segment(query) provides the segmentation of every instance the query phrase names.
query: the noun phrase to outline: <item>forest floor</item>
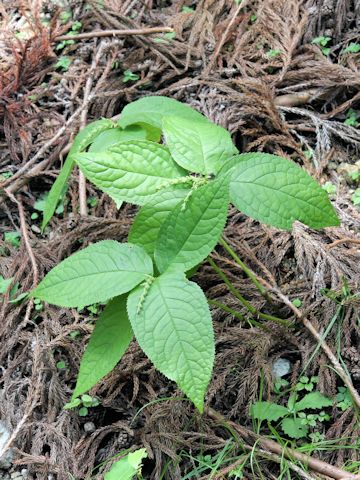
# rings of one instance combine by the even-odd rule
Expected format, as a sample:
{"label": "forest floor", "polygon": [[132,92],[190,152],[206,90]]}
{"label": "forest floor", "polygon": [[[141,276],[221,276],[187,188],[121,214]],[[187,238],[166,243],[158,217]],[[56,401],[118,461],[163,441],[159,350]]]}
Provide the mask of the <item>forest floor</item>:
{"label": "forest floor", "polygon": [[[143,471],[144,479],[305,479],[348,478],[335,471],[322,473],[306,464],[269,450],[261,441],[271,438],[282,448],[286,445],[354,475],[360,471],[360,428],[358,410],[351,391],[360,391],[360,158],[360,2],[356,0],[53,0],[4,0],[0,7],[0,300],[0,450],[8,443],[7,454],[0,459],[0,479],[100,479],[110,468],[115,456],[127,449],[147,448]],[[96,119],[118,115],[126,104],[144,95],[165,95],[187,103],[230,131],[240,152],[262,151],[287,157],[306,169],[328,192],[341,221],[341,226],[316,231],[296,222],[291,232],[265,226],[233,210],[224,234],[234,251],[279,294],[264,298],[221,246],[217,247],[213,257],[234,286],[260,311],[293,320],[290,328],[260,319],[255,327],[250,314],[206,262],[194,277],[210,298],[243,315],[245,321],[212,306],[216,340],[216,365],[205,403],[213,409],[200,416],[172,382],[160,375],[134,341],[118,366],[89,393],[100,401],[82,417],[77,410],[62,410],[74,387],[81,356],[97,317],[98,306],[82,310],[63,309],[19,299],[19,295],[32,289],[51,267],[85,244],[108,238],[124,241],[136,211],[126,204],[118,211],[112,200],[89,183],[87,187],[87,216],[79,214],[78,173],[72,174],[66,194],[43,234],[40,228],[45,197],[58,174],[74,137],[81,127]],[[305,412],[309,430],[301,439],[291,439],[276,422],[259,424],[251,417],[251,405],[257,400],[269,400],[285,406],[293,390],[301,397],[315,389],[333,400],[332,407]],[[169,27],[174,32],[118,34],[101,38],[97,31],[142,29],[149,27]],[[319,345],[318,332],[326,338],[327,350]],[[340,376],[336,361],[347,377],[347,387]],[[75,35],[74,39],[58,39],[64,35]],[[255,440],[249,430],[262,435]]]}

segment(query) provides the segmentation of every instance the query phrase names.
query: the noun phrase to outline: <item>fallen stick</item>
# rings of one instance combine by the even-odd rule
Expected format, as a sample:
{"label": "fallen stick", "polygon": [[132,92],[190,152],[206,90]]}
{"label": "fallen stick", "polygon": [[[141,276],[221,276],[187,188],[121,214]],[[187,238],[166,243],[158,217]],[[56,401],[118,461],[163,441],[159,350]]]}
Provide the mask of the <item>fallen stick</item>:
{"label": "fallen stick", "polygon": [[320,460],[287,447],[283,447],[274,441],[257,434],[253,432],[245,427],[227,419],[222,415],[209,407],[206,412],[209,417],[223,425],[229,426],[239,434],[247,443],[251,445],[255,444],[272,453],[285,457],[291,461],[295,460],[299,461],[317,473],[325,475],[335,480],[360,480],[360,475],[354,475]]}
{"label": "fallen stick", "polygon": [[146,28],[135,29],[113,30],[104,30],[88,32],[78,34],[74,35],[62,35],[58,36],[53,39],[54,42],[72,40],[80,40],[98,37],[111,37],[120,36],[143,35],[148,35],[160,33],[171,33],[175,31],[169,27],[148,27]]}

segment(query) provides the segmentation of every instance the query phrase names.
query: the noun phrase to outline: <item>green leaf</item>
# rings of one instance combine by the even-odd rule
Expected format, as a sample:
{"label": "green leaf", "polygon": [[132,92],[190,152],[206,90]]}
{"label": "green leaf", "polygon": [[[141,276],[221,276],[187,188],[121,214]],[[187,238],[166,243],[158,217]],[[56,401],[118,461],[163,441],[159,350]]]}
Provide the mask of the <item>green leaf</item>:
{"label": "green leaf", "polygon": [[294,222],[299,221],[313,228],[319,228],[339,225],[339,220],[333,207],[330,202],[326,193],[306,172],[288,160],[274,155],[261,153],[241,154],[230,161],[232,166],[237,158],[239,162],[232,170],[232,175],[230,185],[230,200],[236,207],[250,217],[270,225],[285,229],[291,229]]}
{"label": "green leaf", "polygon": [[169,268],[185,271],[190,269],[202,261],[214,248],[222,232],[226,222],[228,207],[228,177],[226,176],[210,182],[192,192],[191,197],[184,203],[178,204],[167,218],[161,227],[155,250],[155,260],[160,272],[163,272]]}
{"label": "green leaf", "polygon": [[170,115],[197,120],[201,120],[207,122],[206,118],[198,112],[187,105],[173,99],[162,96],[149,96],[142,98],[127,105],[122,111],[120,119],[117,123],[123,128],[129,125],[136,124],[142,125],[146,124],[154,127],[155,131],[160,139],[163,118]]}
{"label": "green leaf", "polygon": [[107,305],[97,321],[89,342],[81,361],[79,373],[75,389],[72,396],[73,400],[77,397],[92,388],[96,383],[113,369],[122,357],[129,345],[133,337],[132,329],[127,315],[126,306],[126,296],[120,296],[111,300]]}
{"label": "green leaf", "polygon": [[200,412],[203,412],[205,392],[211,377],[214,359],[214,336],[211,316],[205,295],[198,285],[187,280],[183,274],[175,273],[165,273],[154,280],[148,292],[144,297],[144,288],[139,287],[128,296],[128,312],[134,333],[142,349],[154,364],[157,369],[170,379],[176,382],[181,389],[193,402]]}
{"label": "green leaf", "polygon": [[295,404],[294,408],[296,412],[301,411],[307,409],[320,409],[324,407],[332,406],[333,403],[331,399],[326,397],[319,392],[315,391],[310,393],[306,395],[299,401]]}
{"label": "green leaf", "polygon": [[253,404],[251,408],[251,415],[256,419],[263,421],[276,421],[281,418],[289,414],[289,412],[287,408],[283,406],[270,402],[266,401],[258,401]]}
{"label": "green leaf", "polygon": [[56,305],[67,307],[82,307],[100,302],[105,302],[111,298],[128,292],[153,273],[152,263],[151,259],[141,247],[127,243],[122,244],[112,240],[106,240],[91,245],[72,255],[51,270],[32,293],[32,296]]}
{"label": "green leaf", "polygon": [[134,140],[147,140],[147,131],[140,126],[134,125],[135,126],[130,126],[125,129],[118,128],[114,128],[101,132],[94,140],[90,146],[88,152],[102,152],[117,144],[117,143]]}
{"label": "green leaf", "polygon": [[175,161],[184,168],[192,172],[207,174],[214,174],[218,172],[223,165],[225,161],[238,152],[232,141],[229,132],[221,127],[209,122],[199,121],[195,121],[191,119],[170,116],[163,119],[163,126],[166,143]]}
{"label": "green leaf", "polygon": [[75,156],[76,161],[87,178],[116,201],[122,200],[141,205],[149,201],[152,196],[156,195],[161,187],[170,180],[183,176],[185,172],[173,161],[168,151],[165,147],[149,141],[131,141],[122,143],[110,148],[106,153],[82,153]]}
{"label": "green leaf", "polygon": [[282,430],[283,430],[285,434],[292,438],[296,439],[303,438],[307,436],[309,430],[309,426],[301,424],[302,420],[299,418],[289,418],[282,419],[281,424]]}
{"label": "green leaf", "polygon": [[142,207],[135,218],[129,233],[128,241],[142,246],[146,252],[152,255],[154,254],[155,244],[161,227],[168,216],[179,202],[185,198],[189,191],[188,189],[176,189],[161,191]]}
{"label": "green leaf", "polygon": [[75,138],[69,153],[61,171],[49,192],[47,199],[41,228],[44,229],[53,216],[60,198],[63,193],[73,168],[74,164],[73,154],[85,150],[100,133],[106,130],[114,128],[114,122],[106,119],[102,119],[91,123],[81,130]]}
{"label": "green leaf", "polygon": [[104,475],[104,480],[131,480],[140,472],[143,459],[147,457],[146,449],[142,448],[128,454],[123,458],[113,464],[109,472]]}
{"label": "green leaf", "polygon": [[0,276],[0,294],[5,294],[13,279],[13,277],[6,279],[1,275]]}

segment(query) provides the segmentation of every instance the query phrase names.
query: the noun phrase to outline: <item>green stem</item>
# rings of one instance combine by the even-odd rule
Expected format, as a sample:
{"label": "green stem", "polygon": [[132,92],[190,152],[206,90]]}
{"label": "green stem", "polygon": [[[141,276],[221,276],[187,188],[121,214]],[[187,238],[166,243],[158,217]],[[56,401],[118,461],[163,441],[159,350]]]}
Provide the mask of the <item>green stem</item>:
{"label": "green stem", "polygon": [[222,236],[219,242],[224,248],[240,267],[243,271],[254,284],[262,296],[264,296],[268,301],[272,301],[267,291],[263,285],[259,281],[254,273],[238,256]]}
{"label": "green stem", "polygon": [[250,326],[254,327],[258,327],[263,329],[268,330],[264,325],[257,321],[252,319],[247,319],[242,315],[236,311],[228,307],[220,302],[213,300],[209,299],[208,302],[209,304],[221,309],[226,312],[231,314],[242,321],[247,322]]}
{"label": "green stem", "polygon": [[260,312],[249,302],[245,299],[231,283],[227,276],[224,273],[215,263],[209,256],[208,261],[215,271],[217,273],[227,286],[229,290],[252,315],[256,317],[282,325],[287,326],[291,324],[288,320],[281,319],[277,317]]}
{"label": "green stem", "polygon": [[208,302],[209,304],[217,307],[228,313],[229,313],[242,321],[245,321],[245,318],[239,313],[223,304],[215,300],[211,300],[212,299],[208,300]]}

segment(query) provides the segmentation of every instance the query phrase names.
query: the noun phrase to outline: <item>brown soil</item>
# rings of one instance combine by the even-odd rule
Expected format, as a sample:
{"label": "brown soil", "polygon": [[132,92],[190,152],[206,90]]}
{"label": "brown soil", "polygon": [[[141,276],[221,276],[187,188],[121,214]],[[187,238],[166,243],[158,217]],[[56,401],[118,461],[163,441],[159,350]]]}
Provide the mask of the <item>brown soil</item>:
{"label": "brown soil", "polygon": [[[65,24],[55,2],[5,1],[0,7],[1,25],[0,48],[0,172],[4,173],[0,195],[0,230],[22,232],[19,248],[1,240],[0,274],[19,283],[19,293],[30,290],[49,269],[80,246],[106,238],[125,240],[135,212],[129,205],[117,211],[112,201],[88,183],[87,196],[98,200],[86,217],[78,215],[78,174],[71,176],[64,213],[55,216],[42,236],[36,220],[31,219],[35,201],[50,188],[59,171],[70,142],[81,125],[101,117],[115,117],[127,103],[147,94],[162,94],[187,103],[230,131],[240,151],[264,151],[285,156],[299,163],[321,183],[330,181],[338,187],[332,200],[342,221],[341,227],[315,231],[297,223],[291,233],[264,226],[233,210],[226,228],[226,238],[237,254],[274,288],[280,289],[289,299],[301,299],[303,311],[319,332],[324,332],[339,306],[322,292],[325,287],[340,296],[345,284],[350,293],[327,340],[331,349],[341,355],[355,388],[360,388],[360,335],[359,298],[360,270],[359,230],[360,210],[351,202],[351,191],[359,186],[342,172],[344,164],[356,164],[360,145],[359,129],[344,123],[349,109],[360,109],[360,53],[344,53],[347,44],[359,42],[360,4],[358,0],[170,0],[137,0],[71,1],[61,10],[72,11],[73,20],[82,22],[82,32],[162,26],[174,27],[176,39],[159,41],[163,34],[84,39],[57,50],[56,37],[71,30],[71,19]],[[195,465],[188,456],[177,457],[182,450],[193,456],[218,453],[232,437],[216,420],[197,414],[189,402],[175,399],[183,395],[154,369],[134,342],[116,369],[90,392],[102,401],[86,418],[62,408],[71,396],[80,359],[97,316],[87,312],[49,307],[37,312],[30,302],[12,304],[7,293],[2,302],[0,329],[0,417],[15,434],[13,446],[16,468],[27,467],[31,479],[102,478],[111,465],[108,461],[94,472],[94,468],[124,449],[146,447],[149,455],[144,467],[144,479],[182,479]],[[322,350],[307,364],[317,343],[298,319],[292,329],[261,320],[261,326],[252,326],[213,307],[217,346],[216,365],[206,403],[228,418],[252,429],[249,407],[258,397],[261,384],[264,398],[274,399],[272,363],[281,356],[291,360],[290,385],[295,385],[305,365],[307,375],[319,375],[319,391],[334,398],[341,383]],[[236,287],[260,311],[293,320],[293,311],[275,294],[271,302],[263,298],[220,246],[212,256]],[[326,440],[347,437],[346,445],[357,445],[360,429],[354,407],[343,412],[334,406],[331,421],[321,427]],[[251,318],[208,264],[204,264],[195,277],[209,297]],[[244,468],[244,479],[279,478],[279,465],[273,458],[261,457],[258,464]],[[317,452],[314,456],[342,468],[347,461],[360,462],[360,450],[342,448]],[[330,37],[328,56],[311,40],[319,36]],[[140,78],[124,84],[123,72],[129,69]],[[62,55],[72,60],[66,71],[56,65]],[[83,430],[88,421],[94,424],[93,432]],[[65,371],[55,366],[61,359],[66,363]],[[240,442],[231,454],[242,455]],[[173,396],[172,401],[152,401]],[[294,471],[291,478],[303,478]]]}

